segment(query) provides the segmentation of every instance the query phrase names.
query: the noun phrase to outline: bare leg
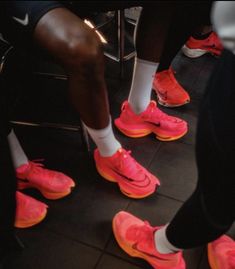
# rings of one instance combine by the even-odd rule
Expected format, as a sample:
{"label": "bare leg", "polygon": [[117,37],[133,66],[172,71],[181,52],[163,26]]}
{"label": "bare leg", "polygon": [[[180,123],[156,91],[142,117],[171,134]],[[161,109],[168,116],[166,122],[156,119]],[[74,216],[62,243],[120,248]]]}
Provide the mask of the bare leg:
{"label": "bare leg", "polygon": [[[94,156],[97,168],[100,174],[107,179],[118,183],[121,190],[124,194],[131,197],[140,198],[145,197],[153,193],[159,183],[156,177],[152,175],[144,169],[132,158],[128,152],[121,148],[120,144],[115,138],[112,131],[110,119],[108,102],[106,86],[104,78],[104,63],[102,45],[98,37],[94,31],[84,24],[82,20],[65,8],[57,8],[50,11],[41,18],[34,31],[34,39],[37,45],[45,50],[57,60],[64,68],[68,75],[69,81],[69,90],[70,98],[75,108],[80,114],[82,121],[86,124],[89,133],[98,147],[94,152]],[[143,178],[147,183],[143,183]]]}
{"label": "bare leg", "polygon": [[34,36],[36,43],[56,59],[65,69],[68,75],[69,81],[69,92],[70,98],[75,108],[80,114],[81,118],[87,126],[96,129],[100,129],[106,127],[109,122],[109,110],[106,86],[104,79],[104,63],[102,45],[94,31],[84,24],[82,20],[65,8],[58,8],[50,11],[41,18],[35,29]]}

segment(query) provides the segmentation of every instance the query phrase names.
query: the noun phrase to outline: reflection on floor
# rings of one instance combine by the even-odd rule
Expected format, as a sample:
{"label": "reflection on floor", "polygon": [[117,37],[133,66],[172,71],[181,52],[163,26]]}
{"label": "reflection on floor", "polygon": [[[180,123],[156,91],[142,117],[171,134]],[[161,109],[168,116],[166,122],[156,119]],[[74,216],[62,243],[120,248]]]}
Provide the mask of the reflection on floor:
{"label": "reflection on floor", "polygon": [[[189,59],[179,53],[172,64],[177,72],[176,76],[180,82],[189,92],[192,99],[191,103],[181,108],[173,109],[162,109],[170,114],[180,116],[189,122],[189,132],[184,138],[174,142],[158,142],[153,135],[144,138],[134,139],[125,137],[115,129],[115,133],[125,148],[130,149],[137,160],[160,178],[162,184],[157,193],[148,198],[141,200],[132,200],[122,195],[116,185],[103,180],[96,172],[92,156],[81,150],[81,142],[77,132],[52,129],[25,127],[16,127],[15,130],[23,145],[27,154],[32,159],[44,157],[47,167],[63,171],[75,179],[77,185],[73,192],[70,196],[58,201],[47,201],[36,190],[28,190],[27,193],[49,205],[48,215],[42,223],[32,228],[23,230],[17,230],[17,233],[24,243],[26,247],[22,253],[9,258],[5,262],[4,269],[92,269],[124,269],[151,268],[148,264],[143,261],[128,257],[117,245],[114,239],[111,228],[111,220],[115,213],[121,210],[126,210],[144,219],[148,220],[154,225],[160,225],[170,221],[174,214],[195,188],[197,174],[194,155],[195,134],[198,106],[210,74],[217,60],[209,55],[196,59]],[[17,117],[23,119],[32,119],[57,122],[76,123],[76,116],[66,103],[66,81],[56,81],[44,78],[35,78],[25,96],[23,104],[19,108]],[[119,69],[118,63],[107,61],[106,75],[113,118],[118,116],[121,104],[127,97],[130,83],[133,61],[125,62],[125,78],[120,82],[118,73]],[[206,247],[202,247],[184,252],[188,269],[208,269]],[[234,226],[230,233],[235,235]]]}

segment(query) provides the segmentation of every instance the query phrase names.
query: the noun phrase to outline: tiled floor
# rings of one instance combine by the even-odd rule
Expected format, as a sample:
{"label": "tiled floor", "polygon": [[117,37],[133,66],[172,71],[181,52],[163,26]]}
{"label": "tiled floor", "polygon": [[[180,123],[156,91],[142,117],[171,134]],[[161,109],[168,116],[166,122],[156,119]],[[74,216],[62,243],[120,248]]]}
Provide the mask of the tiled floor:
{"label": "tiled floor", "polygon": [[[77,132],[52,129],[41,129],[29,127],[17,127],[16,131],[28,155],[31,159],[44,157],[47,167],[63,171],[75,179],[77,186],[69,197],[56,201],[47,201],[36,191],[31,190],[26,192],[45,202],[49,205],[48,217],[42,223],[32,228],[23,230],[16,230],[25,245],[25,250],[19,254],[11,256],[4,263],[3,269],[85,269],[129,269],[152,268],[143,261],[131,258],[124,253],[117,245],[112,234],[111,221],[114,214],[120,210],[126,210],[148,220],[155,225],[165,224],[171,220],[177,210],[192,192],[195,186],[197,174],[194,155],[195,134],[197,118],[197,109],[208,78],[216,61],[212,56],[208,55],[192,60],[179,53],[174,61],[174,67],[177,72],[176,77],[190,93],[192,100],[190,104],[178,109],[163,109],[169,113],[177,115],[187,120],[189,124],[189,132],[184,138],[174,142],[161,142],[156,140],[154,136],[136,139],[126,138],[115,129],[117,136],[125,148],[130,149],[135,158],[160,178],[162,184],[158,191],[150,197],[142,200],[132,200],[122,195],[115,184],[110,183],[104,180],[97,174],[92,157],[81,151],[81,143]],[[51,81],[44,79],[38,79],[31,84],[24,102],[24,106],[20,108],[18,117],[39,119],[48,121],[67,122],[76,122],[76,117],[64,103],[66,82],[62,81]],[[121,103],[127,97],[130,84],[132,61],[126,63],[125,78],[121,83],[118,78],[118,64],[108,61],[106,73],[112,114],[114,118],[118,115]],[[205,246],[196,249],[184,251],[188,269],[208,269]],[[36,96],[36,90],[40,90],[41,96]],[[230,233],[235,236],[235,228]]]}

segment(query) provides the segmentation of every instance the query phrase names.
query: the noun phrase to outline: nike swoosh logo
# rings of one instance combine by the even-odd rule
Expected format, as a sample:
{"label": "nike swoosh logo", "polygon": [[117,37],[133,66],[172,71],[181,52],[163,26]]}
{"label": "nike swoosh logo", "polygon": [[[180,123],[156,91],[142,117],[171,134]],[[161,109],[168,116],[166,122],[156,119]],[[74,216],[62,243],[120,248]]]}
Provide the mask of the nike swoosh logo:
{"label": "nike swoosh logo", "polygon": [[18,18],[13,16],[12,18],[16,21],[24,26],[27,26],[29,22],[29,17],[27,13],[25,14],[25,18],[23,19]]}
{"label": "nike swoosh logo", "polygon": [[160,122],[156,123],[148,121],[143,121],[146,123],[151,124],[157,127],[160,127],[161,126]]}
{"label": "nike swoosh logo", "polygon": [[140,186],[137,184],[135,184],[133,183],[137,181],[133,179],[126,176],[122,174],[116,170],[113,169],[113,171],[119,175],[119,176],[123,178],[127,181],[132,182],[130,183],[134,186],[136,186],[140,188],[145,188],[151,184],[151,180],[145,175],[144,179],[140,181],[137,182],[143,182],[147,180],[147,184],[144,186]]}
{"label": "nike swoosh logo", "polygon": [[154,255],[146,252],[142,250],[139,250],[138,247],[138,243],[134,243],[132,246],[133,249],[141,253],[142,253],[150,258],[155,258],[153,259],[164,261],[164,262],[169,261],[169,259],[165,259],[162,257],[157,257]]}

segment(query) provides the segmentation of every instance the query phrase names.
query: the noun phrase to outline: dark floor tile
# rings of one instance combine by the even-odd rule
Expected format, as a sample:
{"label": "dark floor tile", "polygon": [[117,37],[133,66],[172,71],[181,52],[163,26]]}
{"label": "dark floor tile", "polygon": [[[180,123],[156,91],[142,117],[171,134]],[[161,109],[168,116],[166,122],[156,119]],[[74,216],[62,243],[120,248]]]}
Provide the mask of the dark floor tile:
{"label": "dark floor tile", "polygon": [[211,268],[209,264],[207,253],[207,252],[206,248],[205,251],[204,251],[202,259],[200,265],[199,263],[198,269],[211,269]]}
{"label": "dark floor tile", "polygon": [[201,262],[202,257],[205,251],[205,248],[203,247],[199,247],[197,248],[186,250],[184,250],[183,254],[186,264],[186,268],[189,269],[198,269],[198,267]]}
{"label": "dark floor tile", "polygon": [[230,237],[235,238],[235,223],[233,223],[233,224],[227,233]]}
{"label": "dark floor tile", "polygon": [[149,167],[150,164],[155,155],[158,151],[161,144],[155,137],[154,135],[150,135],[142,138],[133,138],[127,137],[122,134],[116,130],[115,129],[116,137],[117,137],[119,141],[126,150],[131,150],[131,153],[133,157],[145,167]]}
{"label": "dark floor tile", "polygon": [[44,225],[45,228],[63,235],[102,249],[105,245],[111,233],[111,223],[110,221],[115,213],[120,210],[125,209],[130,200],[121,194],[119,189],[116,184],[108,182],[95,174],[92,177],[81,175],[78,182],[77,188],[71,196],[65,199],[58,201],[53,201],[49,203],[50,207],[49,215]]}
{"label": "dark floor tile", "polygon": [[40,228],[34,228],[18,232],[20,237],[25,244],[25,248],[20,254],[8,256],[10,257],[4,261],[3,269],[47,269],[51,268],[66,269],[84,268],[89,269],[93,269],[99,258],[102,252],[86,246],[60,236],[45,231],[38,226]]}
{"label": "dark floor tile", "polygon": [[192,192],[194,190],[197,178],[197,174],[194,153],[194,146],[176,142],[170,142],[168,143],[162,144],[160,149],[155,156],[150,166],[150,168],[159,178],[161,182],[161,185],[159,189],[159,193],[166,195],[170,197],[184,201]]}
{"label": "dark floor tile", "polygon": [[193,59],[184,56],[182,52],[179,52],[175,58],[173,62],[173,67],[176,72],[175,76],[176,76],[177,80],[184,88],[189,94],[191,96],[193,95],[194,91],[194,87],[195,83],[199,80],[201,82],[200,85],[203,90],[205,87],[204,82],[206,82],[211,70],[207,70],[207,71],[201,74],[202,69],[203,65],[208,61],[207,56],[205,56]]}
{"label": "dark floor tile", "polygon": [[[109,268],[116,269],[121,269],[119,268],[126,269],[137,269],[144,268],[132,264],[128,262],[122,260],[110,255],[105,254],[100,261],[96,269],[111,269]],[[145,268],[147,268],[146,266]]]}
{"label": "dark floor tile", "polygon": [[209,79],[218,60],[217,58],[209,54],[203,56],[205,59],[204,63],[200,66],[200,70],[197,74],[196,79],[193,85],[193,90],[191,94],[192,98],[200,98],[203,96],[207,86]]}

